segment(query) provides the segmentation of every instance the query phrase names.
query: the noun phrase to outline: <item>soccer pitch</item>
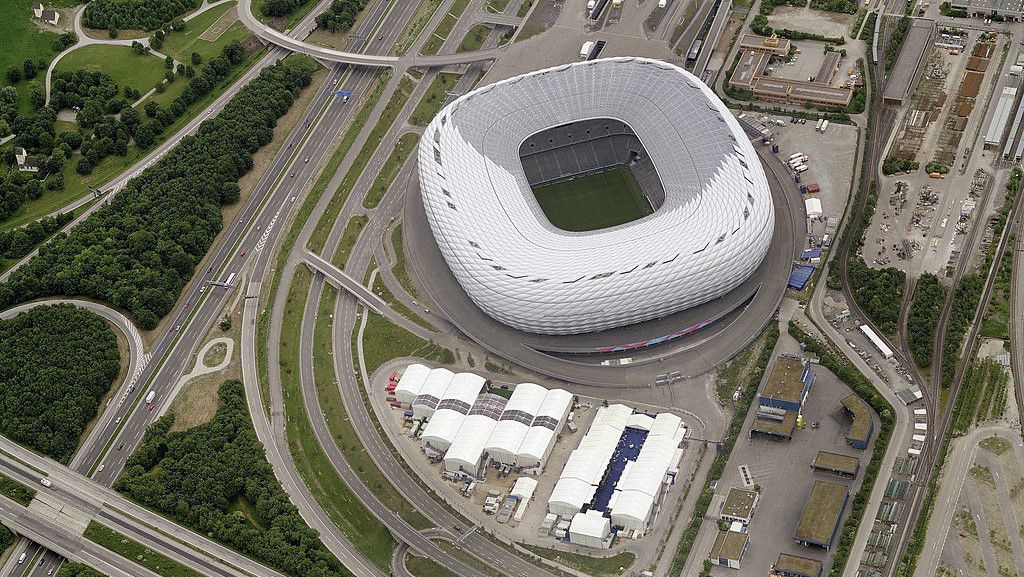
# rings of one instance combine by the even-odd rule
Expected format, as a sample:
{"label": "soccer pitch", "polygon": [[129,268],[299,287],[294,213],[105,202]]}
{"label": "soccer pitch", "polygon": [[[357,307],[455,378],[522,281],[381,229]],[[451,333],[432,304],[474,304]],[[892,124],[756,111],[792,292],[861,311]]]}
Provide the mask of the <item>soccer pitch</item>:
{"label": "soccer pitch", "polygon": [[533,188],[534,194],[548,220],[555,226],[563,230],[574,232],[591,231],[615,226],[639,219],[652,213],[653,209],[629,168],[622,164],[602,171],[547,183]]}

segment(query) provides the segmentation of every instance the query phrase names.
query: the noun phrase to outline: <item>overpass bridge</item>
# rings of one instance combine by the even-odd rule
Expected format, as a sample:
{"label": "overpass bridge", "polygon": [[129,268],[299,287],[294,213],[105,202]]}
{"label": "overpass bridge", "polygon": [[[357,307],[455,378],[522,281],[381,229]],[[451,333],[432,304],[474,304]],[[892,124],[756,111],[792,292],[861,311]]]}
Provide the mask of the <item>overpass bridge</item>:
{"label": "overpass bridge", "polygon": [[[294,52],[306,54],[320,61],[375,68],[434,67],[470,63],[496,59],[503,48],[494,48],[463,52],[454,54],[425,56],[416,54],[410,54],[399,56],[364,54],[337,50],[309,43],[282,33],[259,21],[252,12],[252,0],[239,0],[237,10],[239,18],[250,31],[263,41]],[[504,25],[516,25],[511,18],[499,15],[487,15],[483,22]]]}
{"label": "overpass bridge", "polygon": [[321,273],[330,284],[355,296],[358,300],[377,314],[385,315],[390,312],[387,303],[380,297],[356,279],[346,273],[324,258],[306,249],[304,262],[312,271]]}

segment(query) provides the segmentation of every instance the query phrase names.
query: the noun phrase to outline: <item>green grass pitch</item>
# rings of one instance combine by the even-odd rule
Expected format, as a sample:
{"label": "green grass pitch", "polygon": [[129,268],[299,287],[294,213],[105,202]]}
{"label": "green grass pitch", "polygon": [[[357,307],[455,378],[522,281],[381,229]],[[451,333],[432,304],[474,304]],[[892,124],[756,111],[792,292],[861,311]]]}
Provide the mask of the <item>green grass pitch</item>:
{"label": "green grass pitch", "polygon": [[555,226],[563,230],[574,232],[591,231],[615,226],[639,219],[652,213],[652,208],[628,166],[619,165],[603,171],[544,184],[533,188],[534,194],[547,218]]}

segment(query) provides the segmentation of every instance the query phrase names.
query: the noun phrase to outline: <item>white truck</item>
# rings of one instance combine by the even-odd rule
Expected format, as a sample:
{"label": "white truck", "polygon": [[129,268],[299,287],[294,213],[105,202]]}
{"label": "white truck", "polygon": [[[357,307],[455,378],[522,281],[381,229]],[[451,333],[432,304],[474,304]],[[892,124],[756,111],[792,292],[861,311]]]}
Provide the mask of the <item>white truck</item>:
{"label": "white truck", "polygon": [[808,168],[806,164],[801,164],[795,167],[794,166],[794,171],[798,173],[801,173],[807,170]]}
{"label": "white truck", "polygon": [[587,59],[590,55],[593,50],[595,45],[595,41],[588,41],[583,43],[580,52],[580,59]]}
{"label": "white truck", "polygon": [[825,133],[829,125],[829,121],[828,120],[824,120],[820,128],[820,132]]}
{"label": "white truck", "polygon": [[153,401],[155,397],[155,391],[151,390],[147,395],[145,399],[145,403],[150,405]]}

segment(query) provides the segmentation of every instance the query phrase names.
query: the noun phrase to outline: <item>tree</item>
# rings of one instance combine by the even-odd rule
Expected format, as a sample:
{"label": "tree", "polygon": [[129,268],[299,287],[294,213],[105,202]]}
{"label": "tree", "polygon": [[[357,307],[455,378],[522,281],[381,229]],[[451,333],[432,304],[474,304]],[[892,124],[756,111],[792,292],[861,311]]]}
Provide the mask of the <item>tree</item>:
{"label": "tree", "polygon": [[46,103],[46,97],[45,92],[41,86],[35,85],[30,89],[30,101],[32,102],[36,109],[40,109],[44,107]]}
{"label": "tree", "polygon": [[37,71],[36,63],[30,59],[26,59],[23,63],[23,76],[26,80],[30,80],[36,77]]}
{"label": "tree", "polygon": [[8,69],[6,75],[10,83],[15,84],[19,82],[22,78],[22,70],[16,66],[11,65]]}
{"label": "tree", "polygon": [[202,56],[197,52],[192,52],[191,56],[191,60],[192,64],[197,66],[201,64],[202,62]]}
{"label": "tree", "polygon": [[117,28],[115,26],[111,25],[108,29],[108,34],[111,39],[113,39],[117,38],[119,33]]}
{"label": "tree", "polygon": [[88,157],[80,158],[76,165],[76,173],[83,175],[88,175],[92,173],[94,169],[93,164]]}
{"label": "tree", "polygon": [[174,59],[170,56],[166,56],[164,64],[165,64],[165,68],[169,69],[173,69],[174,67]]}
{"label": "tree", "polygon": [[144,44],[136,40],[132,42],[132,49],[135,54],[140,55],[145,54],[148,50]]}
{"label": "tree", "polygon": [[160,50],[163,45],[163,35],[161,34],[160,36],[154,35],[150,37],[150,47],[155,50]]}
{"label": "tree", "polygon": [[156,117],[160,109],[159,105],[154,101],[151,100],[145,104],[144,109],[144,113],[151,118]]}

